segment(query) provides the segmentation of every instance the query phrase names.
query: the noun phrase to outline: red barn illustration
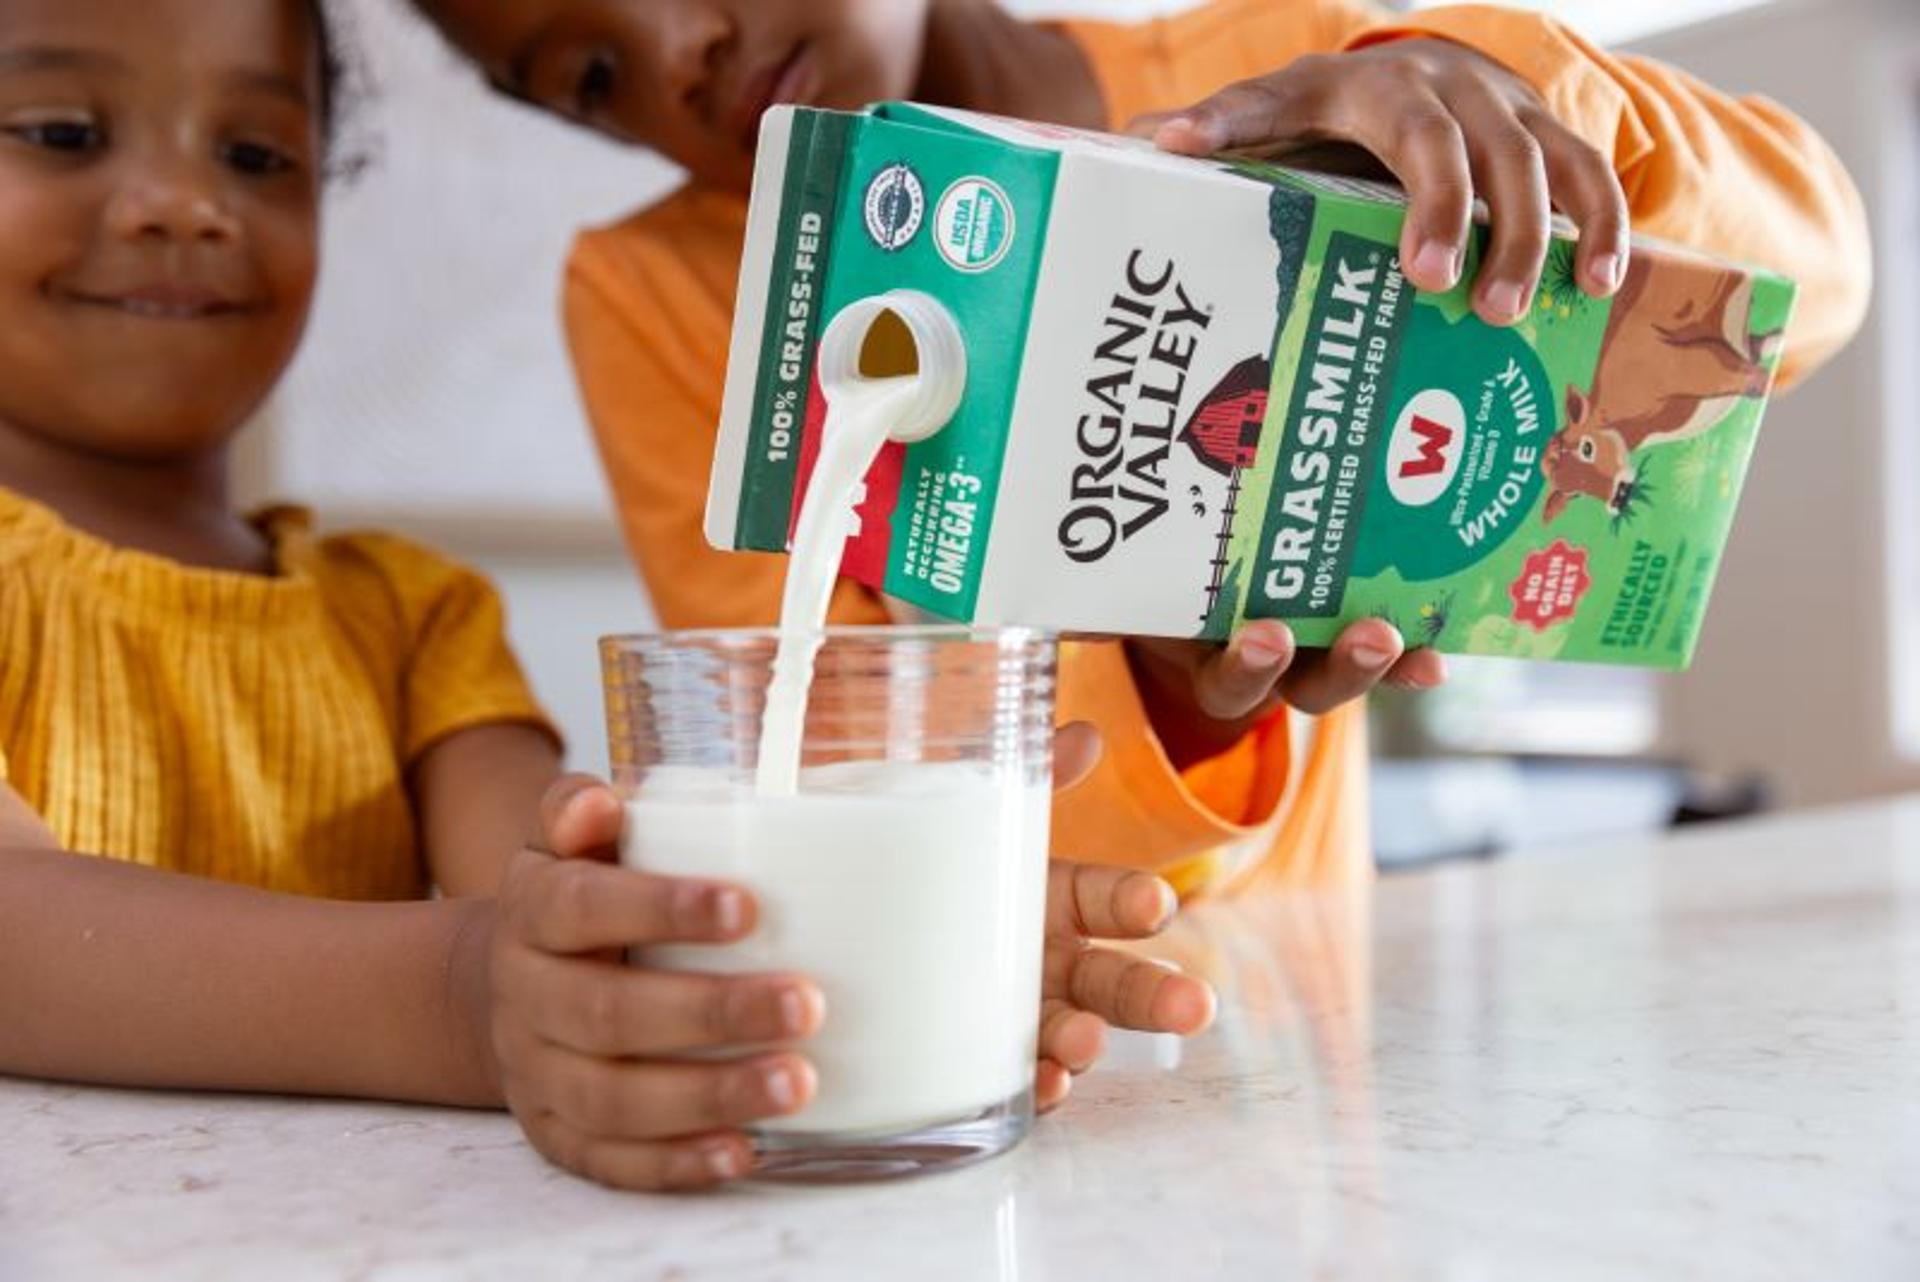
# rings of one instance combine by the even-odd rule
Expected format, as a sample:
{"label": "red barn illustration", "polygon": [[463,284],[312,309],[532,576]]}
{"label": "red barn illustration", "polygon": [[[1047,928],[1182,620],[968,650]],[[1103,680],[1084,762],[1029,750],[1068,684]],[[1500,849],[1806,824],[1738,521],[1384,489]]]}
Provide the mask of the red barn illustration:
{"label": "red barn illustration", "polygon": [[1254,356],[1232,367],[1194,413],[1180,437],[1202,465],[1229,479],[1211,568],[1203,621],[1212,617],[1229,575],[1229,552],[1244,472],[1255,465],[1269,402],[1272,371],[1270,359]]}
{"label": "red barn illustration", "polygon": [[1271,375],[1271,362],[1254,356],[1233,367],[1197,409],[1181,437],[1201,463],[1221,475],[1230,477],[1236,472],[1254,465],[1267,412]]}

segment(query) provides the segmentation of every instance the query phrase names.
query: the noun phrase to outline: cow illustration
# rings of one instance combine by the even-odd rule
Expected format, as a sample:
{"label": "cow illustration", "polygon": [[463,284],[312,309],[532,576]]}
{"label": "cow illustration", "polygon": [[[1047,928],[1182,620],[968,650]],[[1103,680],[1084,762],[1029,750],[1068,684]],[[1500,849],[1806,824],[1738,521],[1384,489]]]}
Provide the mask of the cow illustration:
{"label": "cow illustration", "polygon": [[1757,335],[1749,333],[1754,281],[1724,267],[1691,258],[1654,265],[1643,255],[1634,259],[1611,312],[1590,393],[1568,388],[1565,424],[1543,450],[1542,466],[1550,488],[1543,519],[1550,524],[1580,495],[1599,499],[1617,519],[1629,513],[1639,484],[1636,450],[1693,439],[1716,427],[1742,400],[1765,396],[1782,337],[1778,331]]}

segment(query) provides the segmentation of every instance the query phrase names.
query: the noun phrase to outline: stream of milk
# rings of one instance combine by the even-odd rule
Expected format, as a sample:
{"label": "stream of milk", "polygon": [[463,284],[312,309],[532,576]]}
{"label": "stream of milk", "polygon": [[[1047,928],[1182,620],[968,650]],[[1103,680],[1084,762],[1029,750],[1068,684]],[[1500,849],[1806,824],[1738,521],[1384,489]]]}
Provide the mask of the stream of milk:
{"label": "stream of milk", "polygon": [[824,1028],[801,1048],[818,1068],[819,1093],[802,1112],[762,1128],[789,1133],[880,1136],[955,1121],[1009,1101],[1029,1087],[1035,1060],[1044,922],[1050,791],[1043,778],[1011,777],[987,763],[848,762],[801,770],[808,696],[828,611],[866,476],[887,440],[935,431],[953,411],[922,380],[946,379],[955,398],[964,373],[921,369],[913,337],[899,317],[870,311],[857,366],[843,348],[831,362],[823,344],[823,384],[829,411],[795,534],[753,785],[716,770],[656,769],[628,804],[623,862],[650,873],[737,881],[755,891],[761,911],[754,935],[735,946],[649,948],[648,964],[725,973],[792,970],[818,982],[828,1005]]}

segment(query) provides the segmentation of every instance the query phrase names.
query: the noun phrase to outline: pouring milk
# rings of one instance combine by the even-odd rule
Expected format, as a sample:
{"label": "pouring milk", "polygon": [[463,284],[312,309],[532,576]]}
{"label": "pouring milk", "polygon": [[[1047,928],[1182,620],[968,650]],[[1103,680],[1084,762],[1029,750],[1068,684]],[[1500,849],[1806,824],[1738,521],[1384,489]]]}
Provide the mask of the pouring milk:
{"label": "pouring milk", "polygon": [[653,771],[629,804],[624,861],[652,873],[736,880],[755,891],[762,909],[753,937],[729,948],[651,948],[650,964],[708,972],[799,971],[819,982],[829,1008],[823,1030],[802,1048],[819,1070],[819,1091],[806,1110],[760,1129],[797,1136],[894,1136],[971,1117],[1018,1099],[1030,1086],[1036,1050],[1050,793],[1044,777],[1011,782],[985,764],[854,762],[800,769],[808,696],[834,584],[873,460],[888,442],[916,442],[940,430],[957,407],[966,378],[966,355],[957,328],[942,307],[923,295],[898,292],[857,302],[841,311],[821,343],[820,376],[827,414],[813,477],[797,522],[753,785],[714,770],[672,769]]}

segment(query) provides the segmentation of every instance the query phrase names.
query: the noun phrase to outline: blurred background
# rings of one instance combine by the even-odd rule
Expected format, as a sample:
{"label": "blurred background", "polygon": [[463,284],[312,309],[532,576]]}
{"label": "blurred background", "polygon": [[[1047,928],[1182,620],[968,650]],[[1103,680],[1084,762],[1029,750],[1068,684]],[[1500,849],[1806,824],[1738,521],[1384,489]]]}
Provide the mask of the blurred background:
{"label": "blurred background", "polygon": [[[1770,412],[1694,670],[1675,678],[1596,668],[1456,661],[1454,684],[1435,697],[1378,699],[1376,835],[1383,865],[1400,866],[1784,807],[1812,806],[1920,786],[1920,23],[1915,0],[1532,0],[1601,41],[1657,55],[1729,90],[1782,100],[1825,134],[1857,177],[1876,227],[1879,290],[1869,328],[1851,350]],[[241,471],[249,499],[290,496],[315,505],[330,528],[370,523],[411,532],[485,569],[506,593],[514,638],[536,685],[570,737],[575,768],[605,769],[595,640],[605,633],[648,629],[653,618],[623,551],[563,349],[557,307],[561,263],[574,232],[654,201],[679,181],[671,167],[494,99],[396,0],[349,0],[346,7],[365,76],[348,119],[347,148],[365,167],[331,192],[323,293],[296,373],[248,440]],[[1163,0],[1015,0],[1015,11],[1136,17],[1188,7]]]}

